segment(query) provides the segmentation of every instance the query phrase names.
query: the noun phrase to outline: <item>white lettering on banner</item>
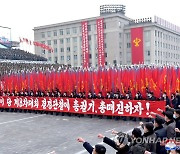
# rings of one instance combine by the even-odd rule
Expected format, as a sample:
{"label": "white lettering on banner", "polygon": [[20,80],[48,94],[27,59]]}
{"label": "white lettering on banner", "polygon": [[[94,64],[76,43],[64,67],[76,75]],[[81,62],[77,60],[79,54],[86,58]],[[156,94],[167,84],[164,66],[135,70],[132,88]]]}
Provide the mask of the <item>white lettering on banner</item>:
{"label": "white lettering on banner", "polygon": [[70,110],[70,106],[69,99],[66,99],[66,102],[64,102],[64,108],[67,108],[69,112]]}
{"label": "white lettering on banner", "polygon": [[45,97],[42,101],[42,105],[41,105],[43,109],[46,109],[46,103],[47,105],[46,100],[46,99]]}
{"label": "white lettering on banner", "polygon": [[113,115],[115,110],[114,107],[115,102],[113,101],[110,102],[113,104],[107,104],[107,111],[112,111],[112,113]]}
{"label": "white lettering on banner", "polygon": [[73,107],[75,112],[78,112],[79,111],[79,107],[80,107],[78,102],[75,98]]}
{"label": "white lettering on banner", "polygon": [[57,99],[56,99],[54,100],[53,101],[53,109],[56,110],[57,110],[59,105]]}
{"label": "white lettering on banner", "polygon": [[59,108],[62,112],[63,110],[64,104],[63,103],[63,99],[60,99],[59,102]]}
{"label": "white lettering on banner", "polygon": [[95,103],[92,99],[90,103],[88,103],[88,107],[89,106],[87,110],[88,111],[90,111],[91,110],[94,114],[95,110]]}
{"label": "white lettering on banner", "polygon": [[4,105],[4,98],[2,97],[0,97],[0,105],[1,103],[3,107]]}
{"label": "white lettering on banner", "polygon": [[131,115],[134,108],[132,105],[132,102],[128,102],[125,106],[126,107],[124,107],[126,112],[127,112]]}
{"label": "white lettering on banner", "polygon": [[81,112],[87,112],[87,102],[88,101],[84,100],[81,102],[80,109],[81,110],[83,111]]}
{"label": "white lettering on banner", "polygon": [[23,106],[28,107],[28,103],[29,105],[27,98],[25,98],[27,97],[23,98]]}
{"label": "white lettering on banner", "polygon": [[[6,108],[8,107],[12,107],[26,109],[31,108],[39,110],[43,109],[45,110],[64,111],[82,113],[87,113],[89,112],[90,114],[94,113],[98,113],[107,115],[111,112],[112,114],[121,115],[129,115],[133,116],[137,115],[142,116],[142,115],[146,117],[147,113],[145,114],[142,112],[146,111],[150,112],[150,104],[151,102],[140,101],[136,101],[132,100],[133,101],[121,100],[103,100],[83,99],[75,99],[71,98],[67,99],[61,99],[47,97],[47,98],[24,97],[0,97],[0,105],[1,107],[5,106]],[[71,106],[73,108],[70,110]],[[39,105],[39,101],[41,101],[40,103]],[[162,106],[163,110],[164,106]],[[158,101],[157,104],[159,103]]]}
{"label": "white lettering on banner", "polygon": [[12,103],[11,97],[10,99],[8,96],[7,100],[7,104],[9,108],[10,107]]}
{"label": "white lettering on banner", "polygon": [[142,116],[142,110],[143,112],[144,108],[142,108],[142,103],[141,102],[137,102],[137,105],[134,105],[134,109],[135,108],[133,112],[134,113],[138,112],[140,116],[141,114]]}
{"label": "white lettering on banner", "polygon": [[51,110],[53,106],[52,101],[53,100],[49,98],[49,100],[47,102],[47,108],[49,108]]}
{"label": "white lettering on banner", "polygon": [[106,109],[106,103],[103,101],[100,102],[100,107],[97,108],[101,110],[100,111],[102,114],[105,113]]}
{"label": "white lettering on banner", "polygon": [[23,107],[23,99],[21,98],[19,98],[19,107]]}
{"label": "white lettering on banner", "polygon": [[14,100],[14,104],[15,106],[19,107],[19,98],[16,97]]}
{"label": "white lettering on banner", "polygon": [[118,114],[124,114],[124,105],[123,101],[119,101],[119,104],[116,104],[117,108],[116,108],[115,112],[118,112]]}
{"label": "white lettering on banner", "polygon": [[133,107],[132,102],[128,102],[124,107],[124,102],[123,101],[119,101],[119,104],[116,104],[117,108],[116,108],[115,112],[119,112],[117,113],[122,115],[123,113],[124,115],[124,110],[125,108],[125,112],[129,113],[130,115],[134,113],[138,112],[139,115],[142,115],[142,111],[145,109],[142,107],[142,103],[141,102],[137,102],[137,105],[136,103]]}
{"label": "white lettering on banner", "polygon": [[39,101],[37,97],[34,101],[34,107],[39,108]]}
{"label": "white lettering on banner", "polygon": [[27,102],[29,102],[28,105],[28,107],[29,105],[32,109],[34,105],[33,104],[33,98],[29,98],[31,99]]}

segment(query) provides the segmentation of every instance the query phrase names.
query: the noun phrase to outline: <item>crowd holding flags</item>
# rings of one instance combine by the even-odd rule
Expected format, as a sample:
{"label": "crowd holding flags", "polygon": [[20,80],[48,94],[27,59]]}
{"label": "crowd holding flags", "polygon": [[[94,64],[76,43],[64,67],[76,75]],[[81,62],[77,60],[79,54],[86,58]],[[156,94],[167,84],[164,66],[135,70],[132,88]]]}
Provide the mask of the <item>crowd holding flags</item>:
{"label": "crowd holding flags", "polygon": [[125,94],[127,91],[131,91],[133,98],[138,91],[145,97],[147,88],[152,92],[153,92],[155,97],[159,98],[161,96],[162,92],[166,92],[168,96],[177,91],[180,92],[180,70],[179,66],[158,66],[152,65],[148,66],[142,65],[134,65],[132,66],[111,67],[105,68],[99,68],[97,69],[93,68],[85,69],[81,68],[77,69],[73,68],[65,69],[61,68],[61,69],[51,71],[47,70],[41,71],[21,71],[20,73],[16,73],[6,74],[0,77],[1,83],[4,86],[1,86],[1,91],[15,92],[28,91],[46,91],[51,92],[57,90],[61,92],[66,92],[69,94],[74,91],[78,92],[85,92],[86,96],[90,92],[98,94],[100,91],[105,96],[107,92],[111,91],[115,93],[119,91],[121,94]]}

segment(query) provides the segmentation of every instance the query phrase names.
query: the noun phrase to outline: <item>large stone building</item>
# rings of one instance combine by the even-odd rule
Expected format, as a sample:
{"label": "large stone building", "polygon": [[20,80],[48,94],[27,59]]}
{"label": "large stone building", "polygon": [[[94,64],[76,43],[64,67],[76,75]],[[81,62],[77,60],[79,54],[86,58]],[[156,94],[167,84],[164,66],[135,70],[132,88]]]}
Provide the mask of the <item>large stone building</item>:
{"label": "large stone building", "polygon": [[131,29],[141,27],[143,28],[143,62],[146,64],[154,63],[157,64],[180,64],[180,28],[158,17],[153,18],[146,18],[133,20],[125,16],[125,6],[121,5],[101,5],[100,8],[100,16],[84,19],[67,22],[36,27],[34,29],[34,40],[51,46],[54,50],[54,52],[50,52],[46,51],[38,47],[35,48],[35,53],[46,58],[50,61],[56,63],[74,66],[82,66],[83,59],[82,52],[82,21],[87,21],[88,23],[89,64],[89,66],[96,67],[98,66],[98,58],[97,27],[96,20],[103,17],[104,23],[104,45],[105,65],[121,65],[132,64],[132,43]]}

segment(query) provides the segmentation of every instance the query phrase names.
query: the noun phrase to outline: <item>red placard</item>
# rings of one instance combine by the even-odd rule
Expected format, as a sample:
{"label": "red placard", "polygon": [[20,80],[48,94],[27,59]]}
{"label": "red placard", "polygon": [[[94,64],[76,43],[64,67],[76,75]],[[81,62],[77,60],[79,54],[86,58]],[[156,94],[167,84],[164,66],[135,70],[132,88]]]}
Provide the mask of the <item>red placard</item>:
{"label": "red placard", "polygon": [[0,108],[13,108],[20,109],[41,110],[47,111],[64,112],[74,113],[85,114],[104,115],[117,116],[122,116],[143,117],[148,117],[149,113],[152,112],[157,112],[158,107],[159,108],[165,111],[165,102],[163,101],[157,101],[135,100],[122,100],[114,99],[116,100],[106,99],[91,99],[69,98],[65,98],[43,97],[13,97],[15,96],[9,97],[5,96],[5,97],[1,96],[3,97],[0,97]]}
{"label": "red placard", "polygon": [[137,27],[139,28],[131,28],[131,44],[132,48],[131,46],[132,52],[132,64],[143,64],[144,62],[144,58],[143,43],[143,28],[141,27]]}
{"label": "red placard", "polygon": [[97,19],[96,23],[97,25],[97,34],[98,48],[98,65],[104,67],[105,63],[104,48],[104,20],[102,17],[101,19]]}
{"label": "red placard", "polygon": [[89,66],[89,51],[88,36],[88,25],[87,21],[83,21],[81,24],[82,28],[82,46],[83,60],[83,66],[84,68],[88,68]]}

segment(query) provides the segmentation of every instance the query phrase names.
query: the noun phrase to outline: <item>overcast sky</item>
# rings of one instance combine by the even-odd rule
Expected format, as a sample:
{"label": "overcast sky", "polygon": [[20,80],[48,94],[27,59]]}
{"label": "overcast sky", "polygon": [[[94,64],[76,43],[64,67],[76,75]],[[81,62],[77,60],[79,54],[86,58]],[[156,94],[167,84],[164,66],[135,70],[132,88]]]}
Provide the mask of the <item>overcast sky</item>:
{"label": "overcast sky", "polygon": [[[34,40],[33,27],[57,23],[87,18],[92,17],[99,16],[99,9],[100,5],[109,4],[121,4],[126,5],[126,16],[135,19],[147,17],[152,17],[155,15],[164,19],[176,25],[180,26],[180,0],[170,0],[172,1],[166,0],[28,0],[1,0],[0,5],[0,9],[1,13],[0,18],[0,26],[6,26],[12,28],[12,40],[19,40],[19,37],[29,38],[30,40]],[[8,35],[9,35],[9,32],[4,32]],[[1,28],[0,33],[3,33]]]}

